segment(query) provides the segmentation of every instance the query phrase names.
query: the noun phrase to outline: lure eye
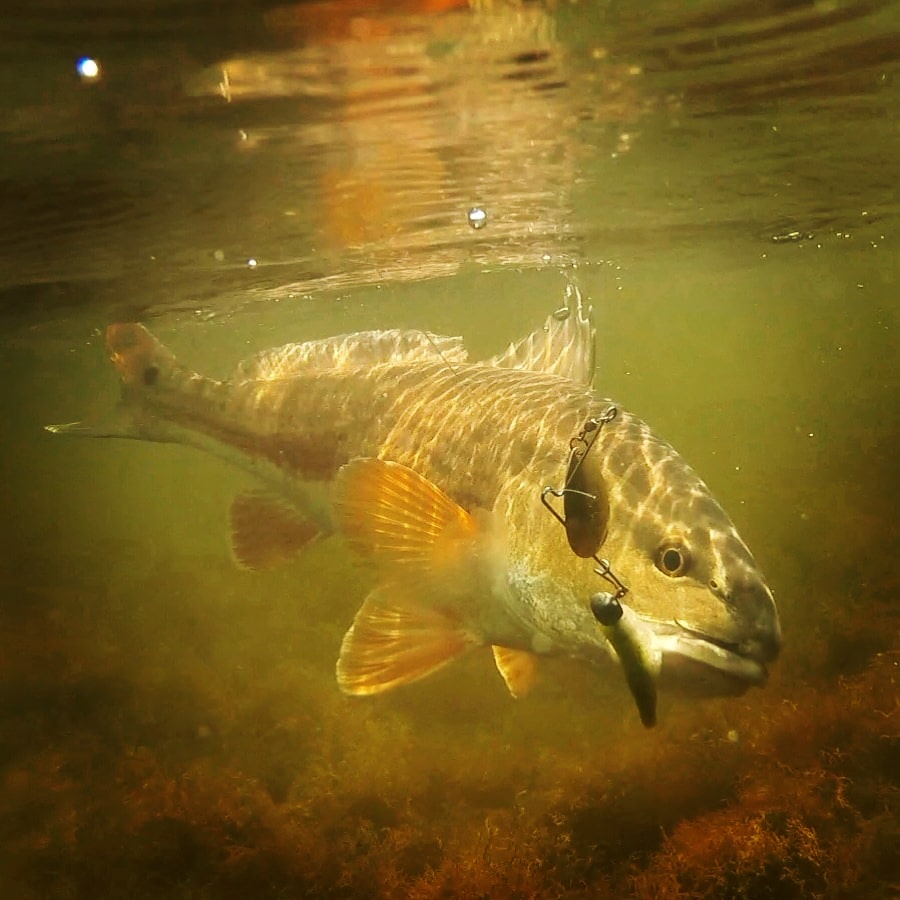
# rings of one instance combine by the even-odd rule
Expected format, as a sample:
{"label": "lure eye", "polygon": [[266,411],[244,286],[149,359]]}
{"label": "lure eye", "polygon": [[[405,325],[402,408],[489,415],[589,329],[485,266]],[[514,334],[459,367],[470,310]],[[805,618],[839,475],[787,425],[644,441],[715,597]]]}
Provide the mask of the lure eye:
{"label": "lure eye", "polygon": [[667,544],[661,547],[657,555],[656,564],[660,571],[670,577],[677,577],[685,574],[689,565],[689,556],[686,548],[679,545]]}

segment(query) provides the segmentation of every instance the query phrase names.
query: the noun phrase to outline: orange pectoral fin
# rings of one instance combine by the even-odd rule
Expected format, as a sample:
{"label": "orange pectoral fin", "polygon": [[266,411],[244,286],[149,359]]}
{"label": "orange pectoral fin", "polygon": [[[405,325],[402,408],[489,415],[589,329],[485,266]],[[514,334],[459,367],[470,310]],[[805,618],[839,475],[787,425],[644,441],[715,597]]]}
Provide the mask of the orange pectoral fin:
{"label": "orange pectoral fin", "polygon": [[231,546],[234,559],[241,567],[257,570],[271,567],[289,560],[297,554],[319,534],[317,526],[303,519],[281,502],[264,494],[256,493],[246,493],[235,497],[230,508]]}
{"label": "orange pectoral fin", "polygon": [[411,683],[426,677],[460,656],[479,642],[447,613],[408,601],[395,585],[388,584],[375,589],[367,598],[343,640],[337,667],[337,680],[342,691],[349,695],[370,695],[385,692],[399,685]]}
{"label": "orange pectoral fin", "polygon": [[536,656],[527,651],[513,649],[494,645],[492,649],[496,666],[504,680],[511,695],[514,699],[519,699],[525,696],[530,692],[537,680]]}
{"label": "orange pectoral fin", "polygon": [[373,458],[360,458],[352,461],[340,470],[335,483],[335,506],[340,527],[351,546],[358,552],[386,565],[416,566],[444,570],[463,559],[479,532],[475,519],[432,482],[402,464]]}

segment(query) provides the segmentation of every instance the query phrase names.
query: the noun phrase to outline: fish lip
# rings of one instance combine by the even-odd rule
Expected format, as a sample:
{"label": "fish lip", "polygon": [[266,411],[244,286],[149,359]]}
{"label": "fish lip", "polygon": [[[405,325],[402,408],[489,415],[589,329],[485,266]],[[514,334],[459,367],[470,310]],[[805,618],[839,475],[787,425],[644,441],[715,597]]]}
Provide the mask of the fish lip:
{"label": "fish lip", "polygon": [[751,687],[760,687],[767,682],[769,671],[761,653],[754,653],[755,645],[738,643],[700,630],[677,621],[670,623],[656,623],[656,643],[662,654],[661,679],[690,692],[714,696],[742,694]]}
{"label": "fish lip", "polygon": [[735,641],[731,641],[693,627],[675,618],[674,623],[680,630],[683,634],[693,637],[718,647],[725,651],[739,655],[747,655],[740,653],[739,643]]}

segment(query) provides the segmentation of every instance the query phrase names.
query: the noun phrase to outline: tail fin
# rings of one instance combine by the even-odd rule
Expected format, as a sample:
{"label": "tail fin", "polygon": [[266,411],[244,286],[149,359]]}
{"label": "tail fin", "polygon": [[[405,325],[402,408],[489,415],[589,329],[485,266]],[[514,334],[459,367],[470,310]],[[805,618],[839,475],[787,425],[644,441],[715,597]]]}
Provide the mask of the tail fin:
{"label": "tail fin", "polygon": [[151,404],[145,400],[152,393],[156,393],[171,381],[172,377],[182,370],[171,353],[142,325],[134,323],[108,325],[105,336],[107,352],[119,375],[122,385],[122,401],[112,415],[99,422],[76,422],[44,426],[51,433],[73,436],[129,438],[164,442],[176,440],[168,426],[154,414]]}

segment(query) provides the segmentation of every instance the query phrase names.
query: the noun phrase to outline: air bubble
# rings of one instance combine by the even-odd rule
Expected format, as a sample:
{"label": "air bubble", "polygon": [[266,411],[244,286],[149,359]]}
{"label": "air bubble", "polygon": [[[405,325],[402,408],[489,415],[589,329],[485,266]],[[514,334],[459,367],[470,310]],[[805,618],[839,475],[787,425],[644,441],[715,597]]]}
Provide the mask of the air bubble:
{"label": "air bubble", "polygon": [[487,222],[487,215],[486,211],[483,207],[477,206],[468,210],[467,217],[468,223],[473,229],[478,230],[484,227]]}
{"label": "air bubble", "polygon": [[98,79],[100,74],[100,68],[99,64],[95,59],[88,57],[80,57],[76,63],[76,71],[83,81],[94,81]]}

